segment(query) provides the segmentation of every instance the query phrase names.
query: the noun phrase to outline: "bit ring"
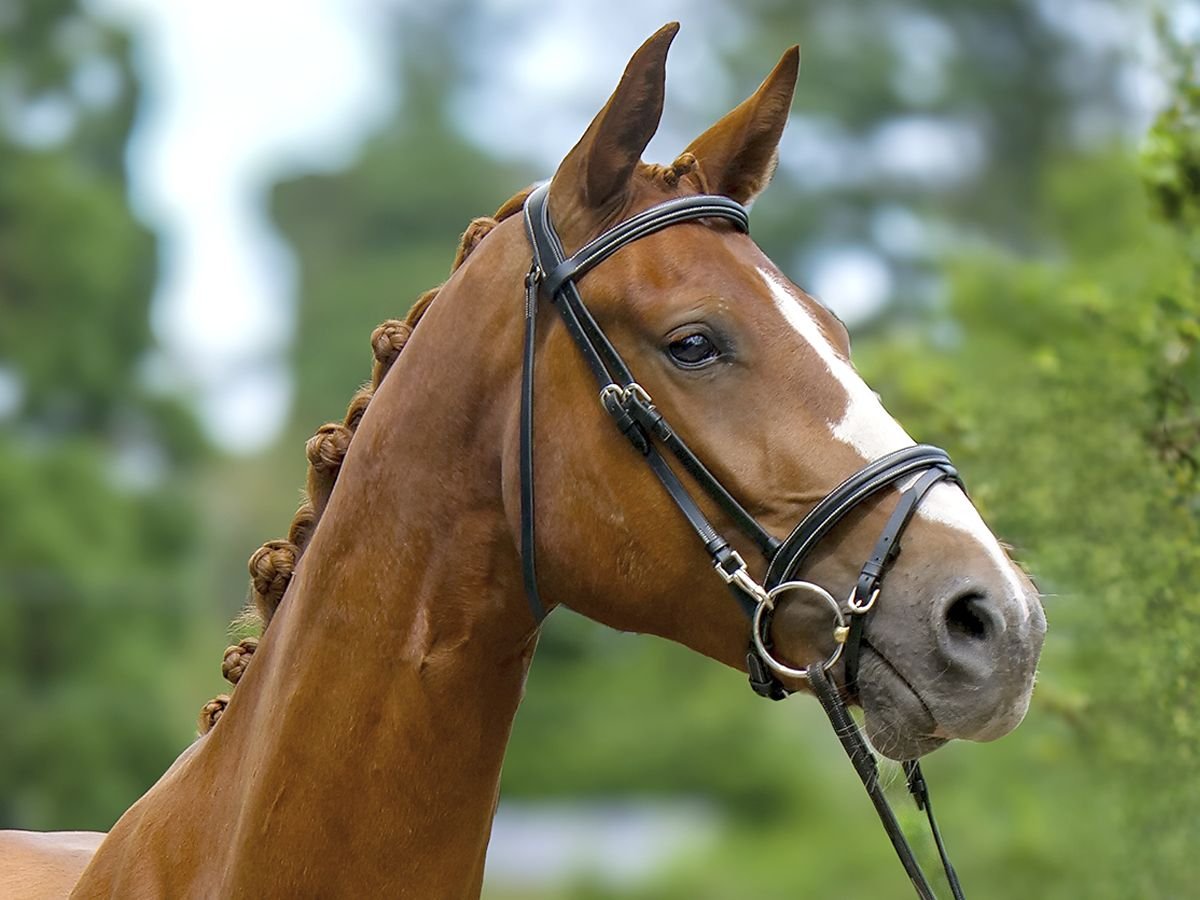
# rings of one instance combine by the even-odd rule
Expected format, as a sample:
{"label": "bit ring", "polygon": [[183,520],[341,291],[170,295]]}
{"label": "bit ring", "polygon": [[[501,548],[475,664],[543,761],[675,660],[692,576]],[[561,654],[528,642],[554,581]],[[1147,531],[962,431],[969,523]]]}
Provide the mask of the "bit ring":
{"label": "bit ring", "polygon": [[764,626],[769,627],[769,619],[765,618],[768,611],[774,612],[778,598],[789,591],[800,591],[815,595],[825,602],[833,613],[836,622],[834,630],[835,647],[830,656],[819,664],[822,671],[828,672],[840,659],[848,633],[845,617],[838,603],[829,592],[820,586],[806,581],[790,581],[781,583],[769,591],[756,607],[752,622],[752,635],[754,647],[764,664],[776,674],[790,678],[808,679],[811,665],[800,668],[793,668],[775,658],[766,646],[767,639],[764,633]]}

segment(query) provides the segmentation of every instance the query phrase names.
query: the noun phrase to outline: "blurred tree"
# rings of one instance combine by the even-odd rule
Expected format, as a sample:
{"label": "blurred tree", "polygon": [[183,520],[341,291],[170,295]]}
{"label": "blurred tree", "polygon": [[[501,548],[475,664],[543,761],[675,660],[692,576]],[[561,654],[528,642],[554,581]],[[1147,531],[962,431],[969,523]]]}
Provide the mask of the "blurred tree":
{"label": "blurred tree", "polygon": [[153,349],[148,316],[156,263],[153,239],[132,219],[125,202],[123,149],[136,99],[124,38],[97,23],[73,0],[29,0],[0,7],[0,512],[0,704],[6,724],[0,731],[0,827],[106,828],[161,772],[187,741],[187,709],[167,709],[172,657],[184,640],[189,591],[184,577],[198,534],[193,504],[177,480],[203,456],[204,444],[184,409],[150,384],[146,366]]}
{"label": "blurred tree", "polygon": [[340,420],[355,388],[370,376],[372,356],[369,339],[372,329],[384,319],[403,316],[420,293],[447,278],[459,236],[474,216],[487,215],[534,177],[526,170],[499,162],[464,139],[449,123],[450,94],[456,81],[453,29],[447,27],[456,5],[421,10],[397,22],[395,40],[402,50],[396,78],[402,83],[404,100],[391,126],[369,143],[358,162],[343,174],[304,177],[281,185],[272,195],[272,213],[295,246],[302,284],[293,349],[295,399],[288,427],[271,449],[237,467],[219,493],[232,526],[219,536],[222,554],[239,560],[235,579],[225,583],[227,611],[233,612],[244,597],[244,573],[239,561],[265,539],[284,532],[295,508],[296,489],[305,479],[304,442],[323,421]]}
{"label": "blurred tree", "polygon": [[405,103],[393,126],[371,142],[359,163],[347,173],[331,176],[312,176],[285,185],[275,194],[275,211],[285,232],[295,241],[301,265],[305,298],[298,311],[296,418],[306,432],[327,419],[340,416],[356,383],[370,374],[370,331],[383,319],[403,315],[419,293],[447,278],[458,238],[474,216],[490,215],[501,203],[534,178],[527,168],[502,164],[458,135],[447,117],[454,85],[454,32],[432,11],[425,12],[434,22],[408,22],[399,31]]}

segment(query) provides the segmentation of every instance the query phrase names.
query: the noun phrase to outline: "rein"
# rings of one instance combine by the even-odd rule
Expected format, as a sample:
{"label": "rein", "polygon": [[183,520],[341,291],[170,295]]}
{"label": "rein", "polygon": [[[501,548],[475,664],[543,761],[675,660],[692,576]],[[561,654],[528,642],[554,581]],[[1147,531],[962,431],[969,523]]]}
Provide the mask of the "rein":
{"label": "rein", "polygon": [[[920,444],[890,453],[859,470],[823,498],[782,542],[771,536],[705,466],[667,422],[584,304],[575,282],[609,256],[633,241],[681,222],[719,218],[745,234],[750,230],[744,206],[723,196],[695,195],[673,199],[649,208],[612,227],[568,258],[549,218],[549,183],[531,192],[523,212],[534,259],[525,280],[525,327],[520,418],[521,550],[524,586],[533,617],[539,624],[547,613],[537,586],[533,425],[536,323],[539,297],[544,295],[560,313],[567,330],[597,381],[601,406],[644,459],[702,543],[716,571],[750,620],[752,634],[746,661],[752,688],[758,695],[779,701],[790,694],[778,676],[807,679],[864,785],[899,858],[920,899],[935,900],[935,896],[880,787],[875,759],[827,672],[845,655],[845,690],[855,696],[865,620],[880,597],[882,578],[900,550],[900,538],[926,493],[943,479],[962,484],[945,450]],[[904,479],[910,479],[846,602],[847,611],[819,584],[796,579],[808,554],[854,508]],[[773,657],[769,626],[781,599],[790,593],[815,597],[829,606],[834,622],[834,650],[826,660],[798,669]],[[763,555],[769,567],[761,584],[750,575],[742,557],[709,521],[662,451],[669,453]],[[909,790],[926,814],[954,898],[962,900],[962,891],[933,816],[926,784],[916,760],[903,763]]]}

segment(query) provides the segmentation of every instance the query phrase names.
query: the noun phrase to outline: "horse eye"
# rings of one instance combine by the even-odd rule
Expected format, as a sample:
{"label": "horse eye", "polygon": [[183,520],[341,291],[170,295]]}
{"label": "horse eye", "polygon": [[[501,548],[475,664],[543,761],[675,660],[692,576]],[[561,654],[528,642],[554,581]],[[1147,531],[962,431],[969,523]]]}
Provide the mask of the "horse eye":
{"label": "horse eye", "polygon": [[678,364],[684,367],[698,367],[714,360],[719,356],[719,350],[709,337],[701,333],[691,333],[670,342],[667,349],[673,360]]}

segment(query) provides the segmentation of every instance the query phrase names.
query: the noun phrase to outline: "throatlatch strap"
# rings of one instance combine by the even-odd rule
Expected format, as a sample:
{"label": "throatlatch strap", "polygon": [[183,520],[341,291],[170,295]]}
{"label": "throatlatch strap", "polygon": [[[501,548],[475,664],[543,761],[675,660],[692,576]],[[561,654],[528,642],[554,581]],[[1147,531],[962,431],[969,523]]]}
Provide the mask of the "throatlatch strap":
{"label": "throatlatch strap", "polygon": [[540,623],[548,612],[541,600],[537,582],[535,543],[535,512],[533,420],[535,347],[538,290],[532,268],[525,281],[525,331],[522,370],[522,386],[519,441],[521,541],[522,574],[526,596],[534,621]]}

